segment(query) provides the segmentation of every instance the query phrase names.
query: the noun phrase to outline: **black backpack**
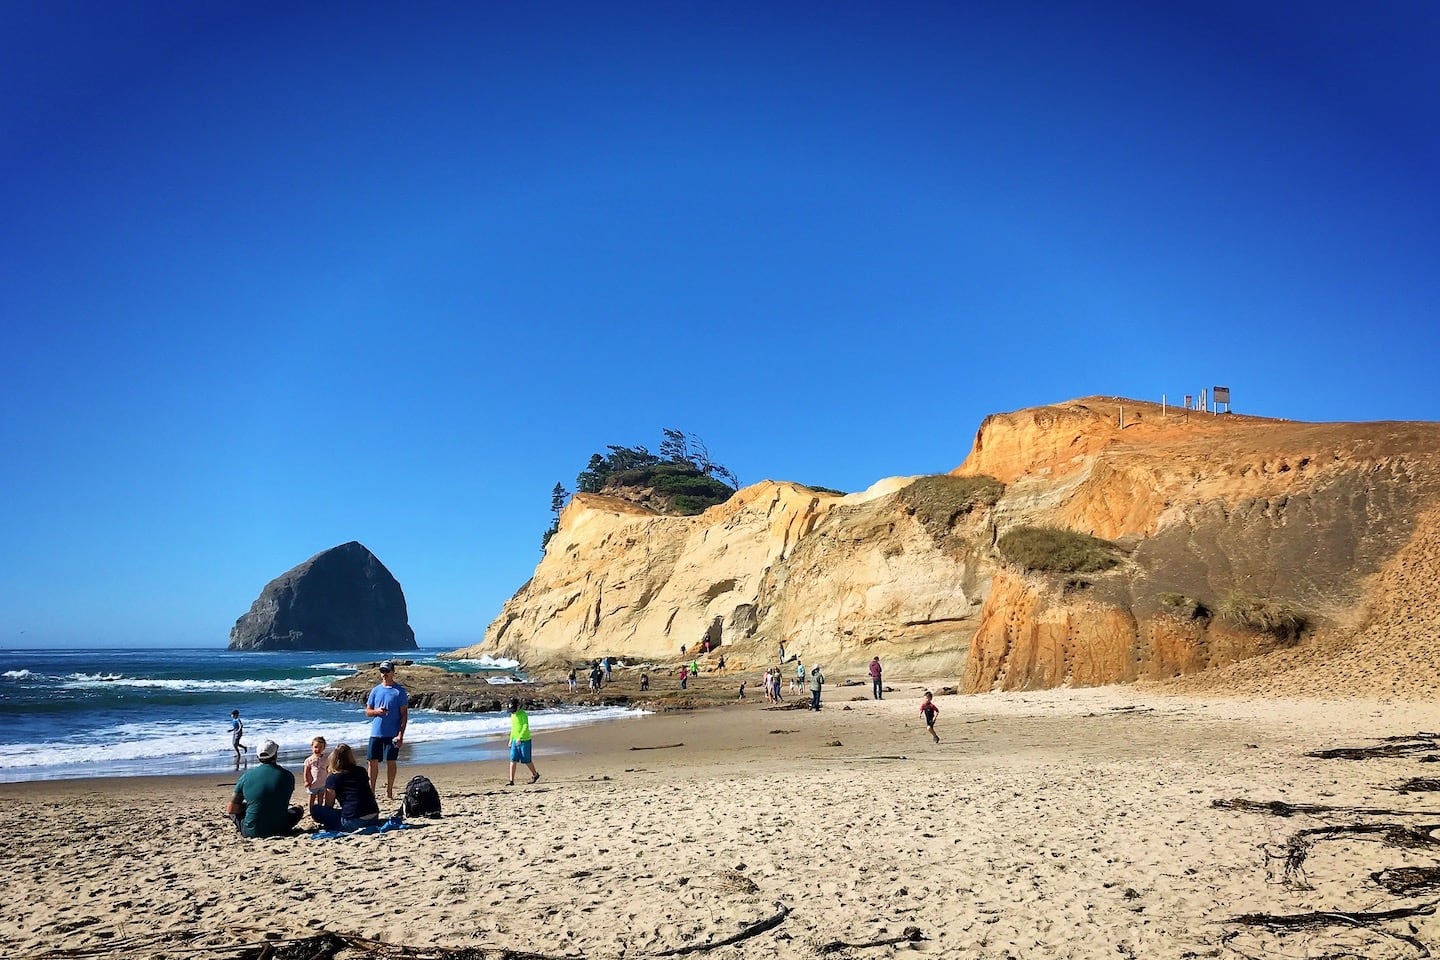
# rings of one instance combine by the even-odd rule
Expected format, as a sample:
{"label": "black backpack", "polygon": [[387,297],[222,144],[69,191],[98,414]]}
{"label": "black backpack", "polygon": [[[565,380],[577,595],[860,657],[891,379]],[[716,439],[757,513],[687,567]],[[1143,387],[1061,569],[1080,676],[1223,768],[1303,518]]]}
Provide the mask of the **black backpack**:
{"label": "black backpack", "polygon": [[434,818],[441,816],[441,801],[438,791],[427,777],[417,775],[411,779],[405,788],[401,811],[404,818],[423,817]]}

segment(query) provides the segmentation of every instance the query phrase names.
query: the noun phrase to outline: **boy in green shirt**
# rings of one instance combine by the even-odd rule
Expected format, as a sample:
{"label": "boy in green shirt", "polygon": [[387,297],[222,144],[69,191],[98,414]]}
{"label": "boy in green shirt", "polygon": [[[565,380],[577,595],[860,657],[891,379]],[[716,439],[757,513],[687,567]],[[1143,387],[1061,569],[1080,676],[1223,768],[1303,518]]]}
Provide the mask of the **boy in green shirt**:
{"label": "boy in green shirt", "polygon": [[540,776],[532,760],[532,746],[528,715],[522,708],[518,698],[512,698],[507,705],[511,715],[510,758],[508,786],[513,786],[517,764],[524,763],[529,769],[532,775],[530,784],[537,782]]}

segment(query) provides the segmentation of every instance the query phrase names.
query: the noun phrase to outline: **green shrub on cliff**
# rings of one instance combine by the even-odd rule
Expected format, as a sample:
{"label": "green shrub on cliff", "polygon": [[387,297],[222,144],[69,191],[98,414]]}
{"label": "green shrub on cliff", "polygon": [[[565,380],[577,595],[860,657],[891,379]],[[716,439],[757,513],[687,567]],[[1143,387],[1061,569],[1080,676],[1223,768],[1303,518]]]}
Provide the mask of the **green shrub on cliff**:
{"label": "green shrub on cliff", "polygon": [[1165,592],[1158,595],[1157,599],[1162,608],[1171,614],[1182,619],[1195,620],[1202,620],[1210,617],[1210,611],[1200,600],[1186,595],[1170,592]]}
{"label": "green shrub on cliff", "polygon": [[1304,612],[1285,601],[1273,598],[1254,597],[1238,594],[1231,594],[1220,603],[1218,612],[1222,619],[1233,624],[1284,638],[1295,638],[1308,626],[1308,618]]}
{"label": "green shrub on cliff", "polygon": [[958,477],[947,475],[933,475],[919,478],[898,492],[897,497],[908,513],[919,519],[929,532],[938,539],[948,534],[960,518],[979,508],[988,508],[995,504],[1004,490],[1004,485],[991,476]]}
{"label": "green shrub on cliff", "polygon": [[1045,527],[1021,526],[1010,531],[999,539],[997,546],[1001,555],[1010,562],[1028,571],[1055,573],[1093,573],[1110,569],[1119,563],[1116,546],[1108,541],[1074,531]]}

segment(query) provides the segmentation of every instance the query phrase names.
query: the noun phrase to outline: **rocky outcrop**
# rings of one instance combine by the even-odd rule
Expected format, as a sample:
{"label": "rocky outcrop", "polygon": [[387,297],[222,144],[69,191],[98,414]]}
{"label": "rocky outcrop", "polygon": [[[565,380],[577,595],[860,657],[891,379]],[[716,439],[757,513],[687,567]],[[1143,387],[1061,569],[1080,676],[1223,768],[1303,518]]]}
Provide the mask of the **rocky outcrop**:
{"label": "rocky outcrop", "polygon": [[[507,602],[480,645],[460,653],[514,656],[530,665],[606,655],[663,659],[695,646],[716,624],[728,664],[748,668],[770,662],[778,645],[831,669],[859,668],[876,654],[893,670],[963,675],[965,690],[1018,689],[1164,679],[1210,672],[1236,662],[1298,657],[1363,628],[1373,641],[1377,616],[1399,616],[1404,603],[1375,601],[1376,577],[1417,536],[1418,519],[1440,504],[1440,425],[1425,423],[1309,424],[1227,414],[1216,416],[1127,400],[1099,397],[988,417],[966,460],[947,477],[885,479],[863,493],[839,496],[787,483],[758,483],[696,517],[666,517],[613,497],[575,496],[531,581]],[[1088,534],[1111,542],[1120,562],[1098,574],[1046,573],[1024,568],[999,549],[1005,533],[1037,525]],[[1279,626],[1245,610],[1286,610]],[[976,498],[986,483],[998,496]]]}
{"label": "rocky outcrop", "polygon": [[231,632],[229,649],[253,651],[298,650],[396,651],[416,649],[415,635],[409,625],[406,603],[401,587],[389,571],[365,546],[353,541],[319,553],[268,583],[248,612],[239,618]]}

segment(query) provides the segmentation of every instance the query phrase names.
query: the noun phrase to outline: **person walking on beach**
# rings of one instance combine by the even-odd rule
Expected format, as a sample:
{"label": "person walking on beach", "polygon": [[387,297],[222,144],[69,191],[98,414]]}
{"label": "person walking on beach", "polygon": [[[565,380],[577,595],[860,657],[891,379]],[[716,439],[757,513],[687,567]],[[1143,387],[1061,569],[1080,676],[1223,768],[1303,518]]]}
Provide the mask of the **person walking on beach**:
{"label": "person walking on beach", "polygon": [[878,656],[874,656],[869,665],[869,672],[872,682],[872,687],[873,699],[878,700],[883,699],[882,668]]}
{"label": "person walking on beach", "polygon": [[577,688],[577,673],[575,668],[572,664],[567,678],[569,690],[573,695]]}
{"label": "person walking on beach", "polygon": [[935,729],[935,724],[939,711],[938,706],[933,703],[933,696],[931,691],[926,690],[923,695],[922,703],[920,707],[920,712],[925,722],[927,728],[935,743],[939,743],[940,739]]}
{"label": "person walking on beach", "polygon": [[680,687],[682,690],[687,688],[688,681],[690,674],[689,666],[682,665],[679,673]]}
{"label": "person walking on beach", "polygon": [[325,782],[328,775],[328,764],[329,756],[326,751],[327,742],[323,736],[315,736],[311,742],[311,754],[306,760],[303,767],[303,781],[307,796],[307,805],[315,805],[324,795],[326,787]]}
{"label": "person walking on beach", "polygon": [[534,784],[541,778],[533,762],[532,743],[528,715],[522,707],[519,698],[512,698],[508,704],[511,720],[509,777],[507,786],[514,786],[516,768],[519,763],[525,763],[532,775],[529,783]]}
{"label": "person walking on beach", "polygon": [[273,741],[265,741],[258,752],[259,765],[248,769],[238,778],[226,810],[246,838],[260,838],[287,835],[304,815],[303,807],[289,805],[295,784],[294,774],[278,765],[279,746]]}
{"label": "person walking on beach", "polygon": [[811,695],[811,710],[817,711],[821,710],[821,692],[825,679],[819,665],[815,665],[811,670],[809,684]]}
{"label": "person walking on beach", "polygon": [[239,709],[231,711],[231,723],[232,747],[235,754],[235,764],[237,769],[241,766],[248,748],[242,741],[244,726],[240,716]]}
{"label": "person walking on beach", "polygon": [[315,822],[327,830],[349,832],[369,826],[378,826],[380,822],[378,802],[364,770],[359,765],[349,744],[340,743],[328,759],[328,772],[321,798],[310,806],[310,813]]}
{"label": "person walking on beach", "polygon": [[372,688],[366,702],[365,715],[372,718],[368,754],[369,782],[373,793],[378,777],[379,763],[385,760],[387,773],[387,799],[393,800],[398,758],[408,722],[408,693],[394,678],[394,664],[390,659],[380,662],[381,683]]}
{"label": "person walking on beach", "polygon": [[791,688],[793,692],[803,692],[805,685],[805,670],[803,662],[797,658],[797,663],[794,677],[792,681]]}

